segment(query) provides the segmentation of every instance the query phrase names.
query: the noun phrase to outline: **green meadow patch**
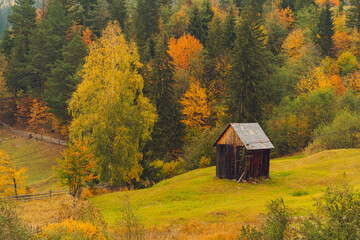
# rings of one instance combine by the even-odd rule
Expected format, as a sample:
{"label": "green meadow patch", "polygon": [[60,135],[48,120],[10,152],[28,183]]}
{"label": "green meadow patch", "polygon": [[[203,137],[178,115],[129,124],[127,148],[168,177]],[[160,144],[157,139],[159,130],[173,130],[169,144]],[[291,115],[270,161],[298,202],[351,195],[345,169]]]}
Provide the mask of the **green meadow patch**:
{"label": "green meadow patch", "polygon": [[11,158],[17,169],[23,167],[27,168],[26,175],[27,175],[26,184],[31,188],[35,188],[38,192],[56,188],[57,186],[57,181],[55,177],[53,168],[56,164],[56,159],[60,157],[60,153],[65,149],[61,146],[40,141],[36,141],[33,139],[28,139],[11,134],[10,132],[1,127],[0,128],[0,149],[5,151]]}
{"label": "green meadow patch", "polygon": [[356,187],[360,187],[360,166],[359,162],[360,150],[356,149],[334,150],[321,152],[310,156],[303,155],[280,158],[271,160],[270,167],[270,179],[262,180],[257,183],[239,183],[231,180],[215,178],[215,167],[195,170],[158,183],[153,188],[107,194],[95,197],[90,200],[102,211],[107,222],[113,225],[122,215],[122,207],[124,196],[127,195],[134,212],[145,226],[173,225],[184,224],[190,221],[213,223],[231,222],[250,223],[258,223],[262,216],[266,211],[265,205],[269,200],[282,197],[285,202],[297,215],[302,216],[313,210],[313,198],[320,196],[327,185],[346,180]]}

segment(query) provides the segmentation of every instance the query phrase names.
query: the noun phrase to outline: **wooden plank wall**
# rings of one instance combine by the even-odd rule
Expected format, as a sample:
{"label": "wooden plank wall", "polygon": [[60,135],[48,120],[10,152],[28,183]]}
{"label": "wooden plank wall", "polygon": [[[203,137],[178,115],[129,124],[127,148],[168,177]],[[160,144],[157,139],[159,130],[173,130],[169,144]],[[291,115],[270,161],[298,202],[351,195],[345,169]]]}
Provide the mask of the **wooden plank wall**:
{"label": "wooden plank wall", "polygon": [[228,145],[222,144],[217,144],[216,163],[216,176],[219,178],[235,179],[239,179],[246,168],[246,173],[243,177],[244,180],[247,180],[251,178],[268,177],[269,175],[269,169],[270,151],[269,149],[263,150],[245,151],[245,169],[242,169],[240,165],[241,152],[243,151],[241,146]]}

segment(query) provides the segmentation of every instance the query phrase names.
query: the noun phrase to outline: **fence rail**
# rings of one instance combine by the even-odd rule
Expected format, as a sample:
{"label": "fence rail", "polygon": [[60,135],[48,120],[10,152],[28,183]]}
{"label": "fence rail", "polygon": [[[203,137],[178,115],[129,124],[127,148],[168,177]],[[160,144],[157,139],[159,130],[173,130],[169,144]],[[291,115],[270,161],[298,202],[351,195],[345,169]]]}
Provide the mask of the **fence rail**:
{"label": "fence rail", "polygon": [[34,138],[34,139],[43,141],[47,142],[64,146],[66,145],[66,141],[64,140],[58,139],[40,134],[30,133],[32,132],[25,132],[17,130],[16,130],[4,122],[2,121],[0,121],[1,124],[12,133],[16,135],[28,138]]}
{"label": "fence rail", "polygon": [[62,196],[60,195],[65,195],[69,194],[69,190],[60,190],[56,191],[50,190],[48,192],[36,193],[32,194],[28,194],[13,196],[8,196],[0,198],[0,201],[30,201],[35,200],[50,199],[53,197]]}

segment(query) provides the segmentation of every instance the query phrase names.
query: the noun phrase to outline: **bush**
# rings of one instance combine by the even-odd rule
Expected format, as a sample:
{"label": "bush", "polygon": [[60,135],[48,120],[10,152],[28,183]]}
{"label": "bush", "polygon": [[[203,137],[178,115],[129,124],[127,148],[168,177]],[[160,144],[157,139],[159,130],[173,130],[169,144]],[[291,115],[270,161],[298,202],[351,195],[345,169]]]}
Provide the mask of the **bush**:
{"label": "bush", "polygon": [[240,239],[253,240],[262,240],[260,239],[269,240],[280,240],[284,239],[286,235],[286,231],[288,230],[289,226],[290,215],[289,210],[285,205],[283,199],[275,199],[268,202],[266,206],[268,210],[265,223],[261,227],[260,229],[255,228],[251,228],[248,226],[242,228],[241,232]]}
{"label": "bush", "polygon": [[210,166],[210,158],[203,156],[200,161],[200,166],[201,168],[205,168]]}
{"label": "bush", "polygon": [[225,128],[225,126],[218,126],[214,128],[206,128],[200,132],[196,132],[187,142],[184,148],[184,155],[183,155],[186,165],[186,169],[189,170],[200,168],[201,166],[200,162],[203,156],[210,159],[210,165],[214,165],[216,160],[215,148],[213,146],[214,143]]}
{"label": "bush", "polygon": [[185,172],[185,166],[184,168],[185,163],[183,159],[181,158],[177,159],[179,160],[175,160],[168,163],[164,163],[165,177],[166,178],[170,178],[177,175],[181,174]]}
{"label": "bush", "polygon": [[72,219],[67,219],[62,222],[58,223],[49,224],[43,227],[41,232],[38,237],[42,239],[57,240],[67,239],[68,240],[107,240],[106,236],[102,232],[101,228],[95,226],[88,222],[77,221]]}
{"label": "bush", "polygon": [[0,202],[0,239],[13,240],[31,239],[33,238],[33,234],[30,229],[30,228],[23,224],[17,215],[11,204],[8,204]]}
{"label": "bush", "polygon": [[328,187],[324,195],[316,200],[317,211],[317,215],[312,215],[309,219],[305,220],[301,226],[300,233],[304,239],[313,240],[311,239],[325,240],[329,239],[338,240],[346,239],[347,240],[353,240],[360,239],[360,194],[358,191],[354,191],[346,182],[342,184]]}
{"label": "bush", "polygon": [[360,143],[360,115],[346,110],[342,110],[337,114],[335,118],[330,124],[321,126],[315,131],[314,141],[306,150],[307,154],[329,149],[352,148],[358,147]]}
{"label": "bush", "polygon": [[127,195],[124,195],[124,197],[122,200],[122,210],[123,214],[122,218],[118,220],[116,225],[115,228],[115,234],[114,239],[133,240],[140,240],[144,239],[144,228],[139,219],[134,213],[128,197]]}
{"label": "bush", "polygon": [[55,219],[59,222],[63,222],[69,219],[71,219],[75,221],[84,222],[88,222],[95,226],[104,227],[106,226],[103,216],[99,210],[93,206],[93,204],[89,201],[85,200],[81,200],[77,202],[75,209],[74,210],[74,205],[67,201],[64,201],[60,203],[60,209],[58,213],[57,214],[57,219]]}

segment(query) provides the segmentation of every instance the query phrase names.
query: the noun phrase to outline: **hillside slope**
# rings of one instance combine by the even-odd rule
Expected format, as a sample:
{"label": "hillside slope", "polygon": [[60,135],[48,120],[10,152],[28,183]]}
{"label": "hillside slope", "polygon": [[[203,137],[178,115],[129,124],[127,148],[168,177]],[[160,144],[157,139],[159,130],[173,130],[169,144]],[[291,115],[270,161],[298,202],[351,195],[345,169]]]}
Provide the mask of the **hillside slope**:
{"label": "hillside slope", "polygon": [[5,151],[11,158],[14,162],[17,168],[25,167],[29,169],[26,171],[27,176],[26,183],[29,187],[34,188],[38,191],[43,191],[55,188],[57,187],[57,181],[53,175],[54,173],[53,166],[56,166],[56,161],[64,147],[31,139],[15,136],[5,129],[0,126],[0,149]]}
{"label": "hillside slope", "polygon": [[214,178],[215,174],[215,167],[195,170],[161,182],[150,189],[113,193],[95,197],[91,200],[103,213],[107,222],[113,224],[121,218],[124,196],[127,195],[134,211],[144,225],[148,227],[152,226],[188,224],[188,222],[215,223],[258,223],[262,213],[266,212],[265,205],[271,199],[282,197],[288,206],[294,210],[295,215],[304,215],[313,209],[313,197],[319,196],[326,186],[340,181],[347,180],[356,187],[360,187],[360,150],[350,149],[348,150],[336,150],[326,151],[306,157],[300,155],[272,160],[270,167],[271,180],[263,180],[257,184],[249,183],[239,183],[229,180],[222,180]]}

